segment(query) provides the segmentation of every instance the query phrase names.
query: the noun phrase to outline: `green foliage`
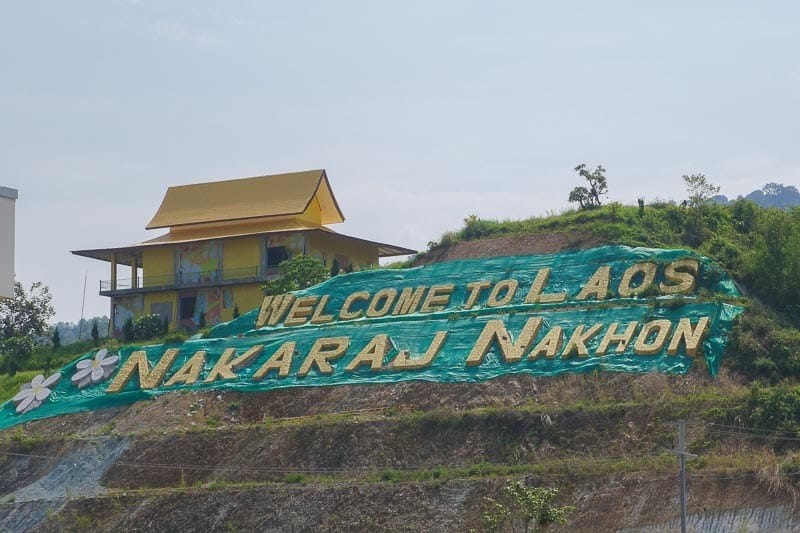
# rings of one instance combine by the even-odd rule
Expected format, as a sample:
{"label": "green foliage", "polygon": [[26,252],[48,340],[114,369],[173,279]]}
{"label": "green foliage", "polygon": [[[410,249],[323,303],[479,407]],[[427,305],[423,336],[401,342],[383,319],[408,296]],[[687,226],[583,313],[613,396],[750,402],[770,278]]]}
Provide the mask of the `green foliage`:
{"label": "green foliage", "polygon": [[457,232],[449,234],[446,240],[452,242],[512,235],[524,235],[552,232],[575,232],[592,235],[602,242],[632,246],[663,247],[690,247],[719,261],[744,287],[746,291],[779,311],[790,314],[795,322],[800,322],[800,207],[793,210],[763,209],[748,201],[738,201],[728,205],[707,203],[692,209],[655,201],[644,212],[636,206],[608,205],[589,210],[568,211],[559,215],[512,221],[484,220],[473,215],[466,218],[463,227]]}
{"label": "green foliage", "polygon": [[34,344],[31,337],[6,337],[0,341],[0,354],[2,354],[2,359],[0,359],[0,373],[7,374],[11,376],[15,375],[17,371],[21,370],[24,364],[30,357],[34,349]]}
{"label": "green foliage", "polygon": [[[296,255],[282,262],[279,266],[279,278],[269,281],[262,286],[265,295],[269,295],[282,294],[299,290],[318,284],[327,279],[328,274],[327,270],[321,261],[311,256],[305,255]],[[334,260],[334,266],[338,266],[338,263]]]}
{"label": "green foliage", "polygon": [[185,341],[188,337],[186,333],[182,331],[174,331],[167,334],[163,337],[163,343],[181,343]]}
{"label": "green foliage", "polygon": [[739,317],[737,325],[731,333],[726,359],[728,365],[751,379],[759,379],[776,382],[786,377],[800,377],[800,331],[775,314],[759,306],[753,306]]}
{"label": "green foliage", "polygon": [[94,344],[96,347],[99,343],[99,329],[97,320],[95,319],[92,324],[91,335]]}
{"label": "green foliage", "polygon": [[534,532],[543,531],[553,524],[566,524],[566,515],[574,509],[570,506],[560,507],[554,507],[552,502],[558,494],[558,489],[543,487],[530,487],[518,481],[505,485],[503,490],[506,502],[499,502],[492,498],[484,498],[489,508],[482,515],[484,525],[488,531],[497,531],[508,522],[513,531],[518,531],[517,526],[522,526],[520,530]]}
{"label": "green foliage", "polygon": [[331,261],[331,266],[329,275],[330,277],[334,277],[340,274],[341,268],[339,263],[337,259],[335,258]]}
{"label": "green foliage", "polygon": [[588,209],[600,207],[602,204],[600,197],[607,195],[607,180],[604,174],[606,170],[602,166],[598,165],[593,171],[588,170],[585,164],[582,163],[575,167],[575,171],[587,181],[589,187],[579,186],[574,188],[570,193],[568,199],[569,203],[578,203],[581,209]]}
{"label": "green foliage", "polygon": [[57,350],[61,347],[61,342],[60,335],[58,327],[54,327],[54,332],[51,339],[53,346],[53,350]]}
{"label": "green foliage", "polygon": [[42,372],[36,371],[21,371],[13,375],[7,375],[9,374],[0,375],[0,402],[3,402],[11,398],[18,393],[22,385],[30,382],[34,376]]}
{"label": "green foliage", "polygon": [[716,419],[722,423],[741,425],[745,427],[761,430],[795,433],[800,432],[800,385],[783,384],[771,386],[765,386],[756,382],[751,385],[749,394],[745,401],[737,405],[717,408],[713,413]]}
{"label": "green foliage", "polygon": [[132,342],[134,339],[134,328],[133,321],[132,317],[128,317],[125,321],[123,325],[122,330],[123,340],[126,342]]}
{"label": "green foliage", "polygon": [[700,174],[682,175],[689,195],[688,200],[688,205],[693,208],[699,207],[708,203],[714,195],[719,194],[720,188],[708,181],[704,174]]}
{"label": "green foliage", "polygon": [[746,257],[745,270],[745,281],[762,298],[780,310],[796,314],[800,312],[800,209],[785,211],[774,209],[762,210],[755,224],[754,243]]}
{"label": "green foliage", "polygon": [[128,318],[122,327],[123,339],[126,342],[154,339],[162,335],[163,329],[163,324],[159,315],[154,314],[143,315],[134,320]]}
{"label": "green foliage", "polygon": [[58,328],[62,345],[67,345],[86,338],[91,330],[92,322],[98,321],[98,328],[102,338],[109,329],[109,318],[106,316],[99,316],[82,319],[76,323],[63,321],[56,323],[54,327]]}
{"label": "green foliage", "polygon": [[49,328],[47,322],[54,314],[54,310],[51,304],[52,298],[48,288],[40,282],[34,282],[31,286],[30,291],[26,292],[21,283],[17,282],[14,286],[14,294],[12,298],[0,300],[0,338],[25,337],[31,339],[41,338]]}

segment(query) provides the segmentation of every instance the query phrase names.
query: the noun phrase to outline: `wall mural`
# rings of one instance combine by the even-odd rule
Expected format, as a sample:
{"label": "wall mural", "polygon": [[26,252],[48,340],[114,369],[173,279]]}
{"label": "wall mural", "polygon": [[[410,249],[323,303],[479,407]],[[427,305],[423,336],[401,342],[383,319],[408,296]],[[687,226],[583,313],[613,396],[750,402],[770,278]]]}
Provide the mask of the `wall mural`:
{"label": "wall mural", "polygon": [[125,323],[129,319],[134,320],[136,317],[141,315],[143,311],[143,299],[142,295],[136,295],[132,296],[128,296],[114,297],[113,301],[114,305],[114,335],[119,337],[122,333],[122,329]]}
{"label": "wall mural", "polygon": [[215,281],[219,279],[219,270],[221,266],[221,247],[219,241],[210,241],[206,242],[183,244],[178,247],[178,259],[179,279],[185,283],[197,283],[209,281]]}

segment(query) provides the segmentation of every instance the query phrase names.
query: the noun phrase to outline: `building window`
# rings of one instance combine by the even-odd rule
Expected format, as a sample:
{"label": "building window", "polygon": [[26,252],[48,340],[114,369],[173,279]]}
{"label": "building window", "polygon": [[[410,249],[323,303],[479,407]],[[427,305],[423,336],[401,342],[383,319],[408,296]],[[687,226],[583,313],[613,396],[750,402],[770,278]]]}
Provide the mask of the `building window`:
{"label": "building window", "polygon": [[180,299],[180,320],[189,320],[194,318],[197,297],[184,297]]}
{"label": "building window", "polygon": [[277,267],[280,263],[289,258],[288,252],[285,246],[271,246],[267,248],[267,267],[270,268]]}

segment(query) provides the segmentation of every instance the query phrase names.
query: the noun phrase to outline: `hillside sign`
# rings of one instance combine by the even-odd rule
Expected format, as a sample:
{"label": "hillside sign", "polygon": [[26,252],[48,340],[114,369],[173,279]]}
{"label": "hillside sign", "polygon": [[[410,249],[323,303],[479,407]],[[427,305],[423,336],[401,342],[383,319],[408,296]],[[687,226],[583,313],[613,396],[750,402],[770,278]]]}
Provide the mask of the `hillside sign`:
{"label": "hillside sign", "polygon": [[83,357],[49,377],[38,377],[0,408],[0,429],[26,420],[132,402],[169,391],[220,389],[239,391],[261,391],[290,387],[397,382],[415,380],[439,382],[475,382],[515,373],[549,376],[570,372],[611,371],[684,373],[700,358],[715,376],[734,320],[741,308],[730,303],[740,296],[729,276],[711,261],[691,251],[609,247],[547,255],[464,260],[407,269],[381,269],[339,276],[297,293],[265,297],[261,307],[212,329],[210,337],[173,344],[123,347],[113,354],[104,349]]}

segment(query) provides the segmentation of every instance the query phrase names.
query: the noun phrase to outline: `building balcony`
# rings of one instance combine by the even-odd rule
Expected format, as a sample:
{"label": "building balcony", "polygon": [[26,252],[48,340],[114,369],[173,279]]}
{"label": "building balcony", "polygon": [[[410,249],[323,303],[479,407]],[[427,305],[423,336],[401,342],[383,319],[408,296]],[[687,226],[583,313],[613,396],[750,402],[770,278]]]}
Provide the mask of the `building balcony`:
{"label": "building balcony", "polygon": [[145,274],[136,278],[122,278],[100,281],[100,295],[107,296],[115,296],[191,288],[197,288],[217,286],[225,286],[265,281],[277,277],[278,273],[278,267],[264,267],[260,265],[248,267],[190,272],[179,272],[169,275],[156,276]]}

